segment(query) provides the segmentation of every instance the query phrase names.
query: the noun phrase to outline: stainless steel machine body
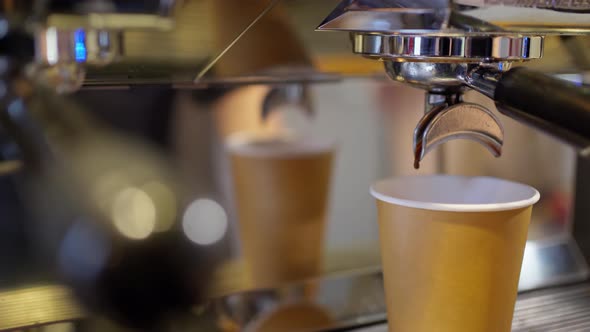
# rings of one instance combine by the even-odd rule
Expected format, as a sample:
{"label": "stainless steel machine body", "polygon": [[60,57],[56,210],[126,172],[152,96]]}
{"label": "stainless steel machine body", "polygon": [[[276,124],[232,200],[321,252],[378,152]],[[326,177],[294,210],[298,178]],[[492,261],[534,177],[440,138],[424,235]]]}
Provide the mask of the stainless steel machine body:
{"label": "stainless steel machine body", "polygon": [[[69,321],[63,330],[120,330],[123,324],[145,330],[199,329],[213,331],[246,326],[273,308],[301,300],[306,287],[319,289],[313,303],[330,312],[335,322],[313,330],[352,329],[384,323],[385,311],[379,267],[370,266],[332,274],[268,290],[249,290],[232,286],[212,291],[211,281],[226,280],[214,274],[218,256],[229,250],[225,242],[209,248],[190,241],[182,229],[182,212],[196,198],[206,195],[225,201],[222,166],[215,161],[219,136],[214,110],[219,97],[251,85],[269,85],[255,114],[272,122],[272,112],[292,105],[313,115],[310,90],[314,83],[337,84],[344,76],[312,69],[310,59],[295,47],[263,64],[245,62],[232,66],[207,66],[217,60],[247,60],[249,55],[231,54],[232,50],[245,50],[239,40],[258,46],[256,23],[271,14],[278,1],[259,2],[236,7],[245,22],[238,22],[227,32],[193,43],[208,51],[167,62],[162,60],[176,55],[173,47],[161,52],[158,45],[184,47],[183,43],[165,44],[178,34],[173,17],[202,1],[128,1],[94,0],[12,1],[0,1],[6,32],[0,40],[2,109],[0,113],[0,199],[9,212],[2,215],[20,222],[23,229],[5,248],[20,248],[24,239],[32,242],[29,255],[2,258],[11,271],[0,287],[0,329],[33,328]],[[433,149],[454,138],[467,138],[481,143],[499,157],[507,132],[498,116],[482,103],[467,100],[470,89],[496,101],[500,112],[549,132],[587,152],[590,129],[589,90],[519,67],[522,63],[542,58],[548,36],[584,35],[590,31],[590,5],[585,1],[435,1],[343,0],[318,29],[350,32],[353,53],[382,62],[386,73],[392,80],[425,90],[425,113],[413,134],[416,165]],[[516,315],[515,330],[533,328],[537,322],[525,314],[536,296],[553,298],[539,289],[586,281],[589,271],[585,258],[590,258],[586,179],[589,171],[585,157],[579,156],[574,229],[551,240],[527,246],[520,289],[524,294]],[[587,285],[555,291],[556,304],[563,299],[576,314],[584,311],[587,297],[569,296],[576,292],[587,294]],[[178,157],[183,146],[196,161],[198,180],[180,174],[170,154]],[[168,129],[176,117],[196,122],[179,146],[173,146]],[[261,38],[264,42],[289,45],[286,31],[277,29],[276,41]],[[198,7],[189,21],[207,20],[205,7]],[[572,315],[572,326],[584,331],[588,323]],[[136,56],[145,50],[162,55],[147,61]],[[567,37],[561,37],[568,50],[584,53]],[[183,103],[198,105],[199,111],[183,113]],[[343,119],[337,114],[324,129]],[[579,66],[584,66],[585,55],[578,56]],[[150,45],[154,46],[133,49],[142,42]],[[269,21],[281,22],[280,14]],[[27,262],[22,272],[18,263]]]}
{"label": "stainless steel machine body", "polygon": [[[503,113],[539,127],[584,148],[588,148],[588,111],[587,98],[590,93],[586,90],[575,88],[520,69],[510,69],[513,63],[542,58],[544,38],[547,34],[582,34],[588,27],[587,23],[568,31],[565,24],[555,29],[542,26],[524,31],[513,23],[489,21],[489,17],[482,16],[477,8],[481,7],[483,11],[524,9],[520,20],[526,22],[531,15],[540,15],[564,19],[578,19],[588,11],[588,4],[573,2],[548,5],[542,3],[510,1],[483,2],[425,1],[391,1],[353,0],[342,2],[319,27],[320,31],[345,31],[350,32],[354,53],[367,57],[384,61],[386,71],[392,79],[427,90],[431,94],[447,100],[440,103],[449,107],[462,102],[460,96],[449,99],[449,95],[460,95],[469,87],[495,100],[499,110]],[[416,151],[416,168],[428,149],[450,139],[453,133],[442,129],[443,136],[432,138],[424,128],[447,122],[432,114],[424,117],[415,131],[423,136],[417,136],[413,146]],[[462,129],[456,128],[457,136],[474,140],[489,146],[502,145],[502,137],[482,129],[480,122],[492,123],[491,130],[497,132],[500,125],[497,121],[486,121],[487,113],[482,109],[480,115],[485,119],[471,123],[463,120]],[[533,103],[530,98],[541,97],[546,93],[552,93],[563,110],[554,114],[556,104],[542,105]],[[463,113],[464,107],[456,107],[445,111]],[[426,103],[427,112],[439,105]],[[492,149],[496,155],[501,155],[501,148]],[[548,85],[552,87],[535,88],[531,85]]]}

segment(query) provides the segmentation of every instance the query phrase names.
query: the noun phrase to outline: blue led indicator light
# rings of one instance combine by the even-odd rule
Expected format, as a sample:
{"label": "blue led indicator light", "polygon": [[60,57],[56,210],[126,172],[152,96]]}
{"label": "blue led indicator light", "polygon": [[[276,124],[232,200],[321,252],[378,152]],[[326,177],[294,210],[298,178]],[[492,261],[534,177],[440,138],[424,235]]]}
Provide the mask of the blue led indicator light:
{"label": "blue led indicator light", "polygon": [[85,31],[83,29],[79,29],[74,32],[75,51],[75,58],[77,62],[85,62],[87,59],[87,51],[85,43]]}

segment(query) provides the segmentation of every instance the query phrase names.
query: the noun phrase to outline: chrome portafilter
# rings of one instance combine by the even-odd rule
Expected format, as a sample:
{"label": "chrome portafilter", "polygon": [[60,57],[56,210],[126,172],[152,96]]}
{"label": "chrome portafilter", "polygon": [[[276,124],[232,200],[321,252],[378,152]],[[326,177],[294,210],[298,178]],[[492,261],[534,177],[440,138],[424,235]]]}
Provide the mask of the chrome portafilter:
{"label": "chrome portafilter", "polygon": [[414,167],[418,169],[421,161],[429,151],[446,142],[456,139],[466,139],[479,143],[490,151],[496,157],[501,156],[504,139],[504,133],[502,125],[498,118],[486,107],[473,103],[463,102],[463,94],[467,89],[467,84],[472,81],[472,73],[484,70],[499,72],[510,67],[509,63],[488,64],[484,67],[480,64],[413,62],[385,62],[387,72],[393,80],[405,83],[426,90],[425,113],[417,125],[413,136]]}
{"label": "chrome portafilter", "polygon": [[[535,34],[511,34],[492,24],[447,9],[442,5],[430,13],[391,8],[380,3],[384,8],[373,11],[359,5],[357,10],[341,7],[335,11],[340,15],[326,20],[319,30],[350,30],[354,53],[369,58],[383,61],[385,70],[391,79],[426,91],[425,114],[419,122],[414,132],[413,148],[415,157],[414,167],[419,168],[420,162],[427,153],[439,145],[454,139],[468,139],[482,144],[496,157],[501,155],[504,138],[502,125],[494,114],[483,106],[463,101],[463,95],[470,87],[492,97],[499,77],[511,68],[512,63],[541,58],[543,53],[543,37]],[[388,26],[376,26],[374,18],[388,22]],[[397,24],[401,28],[400,33],[393,31]]]}
{"label": "chrome portafilter", "polygon": [[[464,102],[462,96],[470,88],[494,100],[499,111],[505,115],[538,128],[583,149],[590,147],[590,90],[523,67],[512,68],[513,64],[539,59],[543,56],[544,36],[551,32],[541,26],[535,29],[520,29],[516,26],[502,24],[502,20],[490,20],[488,16],[476,14],[486,13],[493,5],[525,7],[527,13],[555,17],[557,8],[538,6],[533,2],[495,1],[479,1],[477,7],[467,6],[470,1],[426,0],[422,1],[388,0],[344,0],[318,27],[318,31],[344,31],[349,33],[352,44],[352,52],[367,58],[382,61],[386,72],[392,80],[427,91],[425,113],[414,133],[415,166],[419,168],[419,163],[428,151],[445,142],[456,138],[469,139],[482,144],[496,156],[500,155],[503,142],[503,129],[497,118],[483,106]],[[572,6],[570,10],[583,12],[583,6]],[[580,34],[588,24],[581,24]],[[580,18],[573,13],[568,19]],[[510,7],[504,7],[501,13],[506,13]],[[480,6],[485,8],[480,11],[473,9]]]}
{"label": "chrome portafilter", "polygon": [[501,124],[492,112],[480,105],[472,103],[461,102],[450,106],[446,106],[438,107],[427,113],[418,124],[414,132],[413,146],[415,155],[414,166],[417,170],[420,166],[420,162],[428,152],[437,146],[453,139],[467,139],[480,143],[485,147],[496,157],[500,157],[502,149],[504,132]]}
{"label": "chrome portafilter", "polygon": [[454,15],[454,21],[472,24],[477,27],[477,32],[464,31],[451,33],[407,34],[352,33],[353,49],[354,53],[370,58],[383,60],[386,72],[392,80],[426,90],[425,114],[418,124],[414,133],[413,148],[415,158],[414,167],[419,168],[420,162],[430,150],[452,139],[468,139],[481,144],[497,157],[501,155],[504,137],[501,124],[491,111],[480,105],[464,102],[462,96],[470,87],[492,97],[498,80],[504,72],[508,71],[514,62],[542,58],[544,37],[533,35],[513,35],[500,32],[500,28]]}
{"label": "chrome portafilter", "polygon": [[[400,53],[391,58],[383,58],[385,70],[392,80],[426,90],[425,114],[416,127],[413,144],[416,169],[426,153],[439,145],[452,139],[468,139],[482,144],[496,157],[501,156],[503,141],[502,124],[492,112],[481,105],[463,102],[462,95],[471,88],[496,101],[497,109],[503,114],[538,128],[563,140],[581,149],[586,149],[590,144],[590,89],[578,86],[523,67],[511,68],[515,62],[540,58],[543,50],[543,38],[532,36],[519,38],[497,36],[485,43],[491,47],[474,46],[485,40],[480,37],[470,43],[468,38],[458,39],[467,43],[456,52],[444,53],[458,43],[454,37],[438,38],[437,42],[425,42],[435,37],[418,37],[412,42],[407,38],[403,45],[423,45],[418,48],[397,49]],[[371,46],[365,42],[367,48],[363,52],[367,54]],[[468,50],[481,50],[475,53]]]}

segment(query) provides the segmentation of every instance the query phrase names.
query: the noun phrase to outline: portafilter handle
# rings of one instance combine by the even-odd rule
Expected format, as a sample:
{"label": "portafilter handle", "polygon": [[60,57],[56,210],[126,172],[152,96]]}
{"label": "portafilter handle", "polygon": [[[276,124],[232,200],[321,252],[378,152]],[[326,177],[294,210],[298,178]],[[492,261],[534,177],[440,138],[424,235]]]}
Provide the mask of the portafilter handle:
{"label": "portafilter handle", "polygon": [[466,81],[469,86],[493,99],[499,111],[503,114],[526,124],[531,125],[571,144],[581,149],[588,149],[590,145],[590,88],[579,85],[522,67],[514,68],[504,73],[496,72],[483,67],[468,75]]}

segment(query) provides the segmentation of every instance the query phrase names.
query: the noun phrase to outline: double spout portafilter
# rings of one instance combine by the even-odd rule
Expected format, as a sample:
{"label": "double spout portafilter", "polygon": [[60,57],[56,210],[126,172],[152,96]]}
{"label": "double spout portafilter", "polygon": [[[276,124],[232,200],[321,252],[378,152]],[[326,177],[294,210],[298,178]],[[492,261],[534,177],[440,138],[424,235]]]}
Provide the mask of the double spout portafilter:
{"label": "double spout portafilter", "polygon": [[[568,8],[562,1],[548,7],[545,1],[470,1],[347,0],[341,3],[317,29],[321,31],[346,31],[350,33],[354,53],[369,58],[383,61],[386,72],[392,80],[426,90],[426,113],[419,122],[414,132],[415,167],[417,168],[427,152],[446,141],[458,138],[469,139],[480,143],[496,156],[501,156],[504,132],[498,118],[489,110],[478,104],[464,102],[462,96],[470,88],[494,100],[499,111],[508,116],[537,127],[582,149],[590,148],[590,90],[522,67],[513,68],[513,64],[541,58],[543,54],[544,37],[549,34],[590,34],[590,4],[582,2],[571,2]],[[553,25],[543,25],[529,20],[535,17],[543,17]]]}

